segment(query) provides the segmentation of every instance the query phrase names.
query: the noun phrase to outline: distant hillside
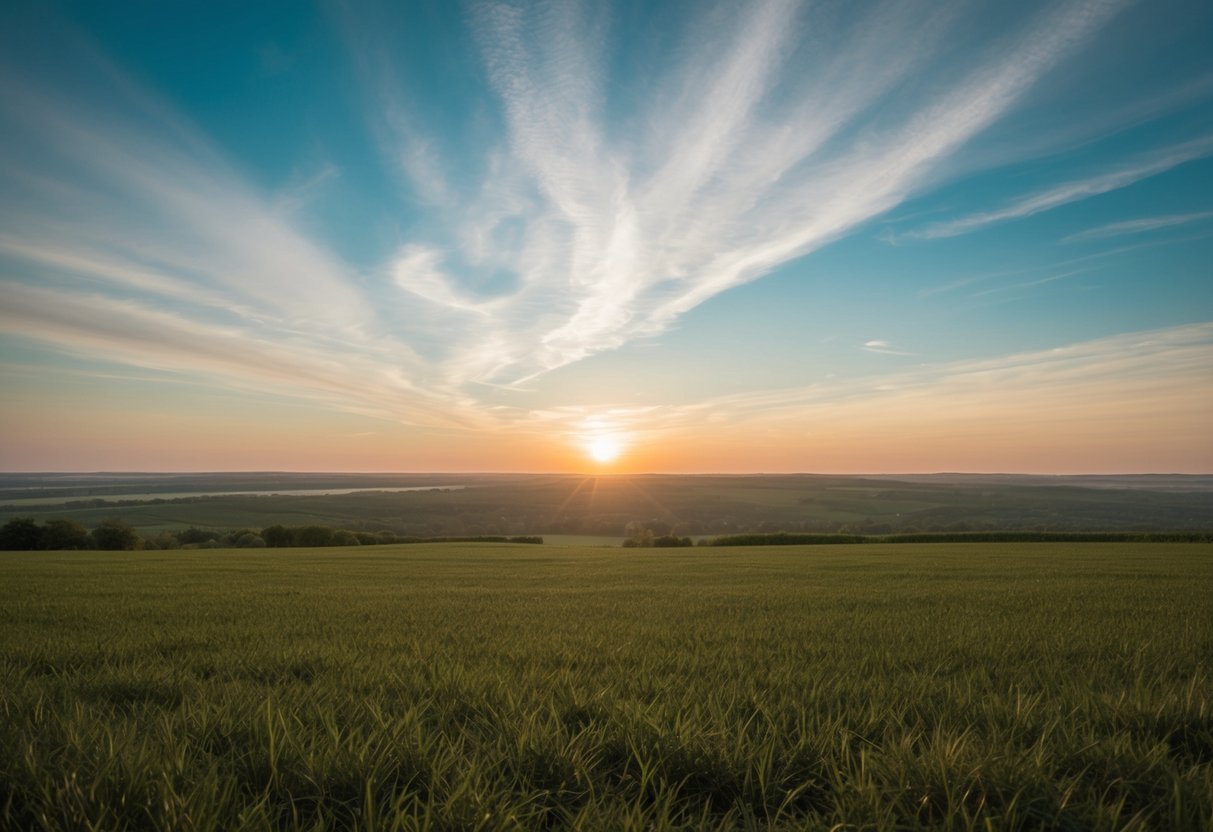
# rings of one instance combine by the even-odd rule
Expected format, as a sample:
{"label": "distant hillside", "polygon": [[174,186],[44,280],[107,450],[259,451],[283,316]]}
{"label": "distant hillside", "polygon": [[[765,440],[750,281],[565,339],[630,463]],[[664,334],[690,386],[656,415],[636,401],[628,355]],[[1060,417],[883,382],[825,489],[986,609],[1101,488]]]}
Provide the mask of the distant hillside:
{"label": "distant hillside", "polygon": [[950,473],[911,475],[887,475],[879,478],[927,484],[986,485],[1061,485],[1090,488],[1109,488],[1145,491],[1200,491],[1213,493],[1213,475],[1167,474],[1069,475],[976,474]]}
{"label": "distant hillside", "polygon": [[144,531],[189,527],[231,529],[315,523],[358,531],[387,531],[419,537],[538,534],[626,535],[641,525],[657,534],[706,535],[761,532],[884,534],[926,532],[1031,531],[1142,531],[1213,530],[1213,477],[1176,475],[1068,477],[942,474],[894,477],[802,475],[603,476],[502,474],[267,474],[12,474],[0,476],[0,520],[14,517],[69,518],[90,527],[117,516]]}

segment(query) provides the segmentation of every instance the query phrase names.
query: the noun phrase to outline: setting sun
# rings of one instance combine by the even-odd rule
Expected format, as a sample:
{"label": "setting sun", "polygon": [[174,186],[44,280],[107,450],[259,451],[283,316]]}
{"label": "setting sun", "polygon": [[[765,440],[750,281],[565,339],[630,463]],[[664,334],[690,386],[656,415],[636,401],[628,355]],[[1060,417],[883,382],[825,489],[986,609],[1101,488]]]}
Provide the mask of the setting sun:
{"label": "setting sun", "polygon": [[621,449],[620,441],[615,437],[607,436],[598,436],[588,440],[586,449],[590,457],[598,463],[607,463],[613,461],[619,456]]}

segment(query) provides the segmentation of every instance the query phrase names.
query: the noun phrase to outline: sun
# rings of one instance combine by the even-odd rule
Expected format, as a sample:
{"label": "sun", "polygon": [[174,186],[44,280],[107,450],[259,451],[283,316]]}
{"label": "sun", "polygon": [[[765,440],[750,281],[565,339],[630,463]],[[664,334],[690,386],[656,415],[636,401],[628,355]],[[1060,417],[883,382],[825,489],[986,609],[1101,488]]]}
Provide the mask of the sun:
{"label": "sun", "polygon": [[599,435],[588,439],[586,445],[586,451],[592,459],[599,463],[608,463],[614,460],[619,456],[621,449],[620,441],[616,437]]}

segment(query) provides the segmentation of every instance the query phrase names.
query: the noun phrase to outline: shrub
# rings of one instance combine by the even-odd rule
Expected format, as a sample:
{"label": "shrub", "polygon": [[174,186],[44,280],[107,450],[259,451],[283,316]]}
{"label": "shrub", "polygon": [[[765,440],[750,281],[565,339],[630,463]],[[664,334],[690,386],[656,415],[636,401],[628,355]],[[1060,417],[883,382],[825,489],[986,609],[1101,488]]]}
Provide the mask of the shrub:
{"label": "shrub", "polygon": [[92,531],[92,538],[97,549],[114,551],[125,550],[134,550],[142,548],[143,541],[129,524],[122,520],[114,518],[103,522]]}
{"label": "shrub", "polygon": [[329,527],[320,525],[298,527],[293,529],[293,539],[291,545],[303,547],[320,547],[333,545],[334,530]]}
{"label": "shrub", "polygon": [[41,536],[41,531],[34,519],[30,518],[14,518],[5,523],[0,529],[0,550],[33,550],[39,548]]}
{"label": "shrub", "polygon": [[195,544],[215,540],[220,536],[218,532],[211,530],[207,530],[191,527],[177,533],[176,537],[181,544]]}
{"label": "shrub", "polygon": [[88,549],[92,548],[92,542],[88,530],[78,523],[68,519],[54,519],[46,522],[42,530],[40,548],[47,550],[61,550]]}
{"label": "shrub", "polygon": [[260,535],[267,546],[274,547],[284,547],[293,545],[293,536],[290,530],[280,524],[277,524],[266,528],[262,530]]}
{"label": "shrub", "polygon": [[170,532],[165,531],[160,533],[157,537],[149,541],[145,541],[145,547],[163,550],[168,550],[181,548],[181,544],[177,537]]}

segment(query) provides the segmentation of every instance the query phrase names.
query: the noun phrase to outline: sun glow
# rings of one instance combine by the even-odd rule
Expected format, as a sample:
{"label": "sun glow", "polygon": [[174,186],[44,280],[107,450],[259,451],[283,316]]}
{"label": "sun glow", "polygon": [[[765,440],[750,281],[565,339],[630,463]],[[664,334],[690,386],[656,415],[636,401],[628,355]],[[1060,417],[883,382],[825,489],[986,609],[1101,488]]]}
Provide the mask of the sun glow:
{"label": "sun glow", "polygon": [[589,438],[586,443],[586,451],[593,460],[599,463],[608,463],[614,461],[619,455],[621,451],[621,444],[617,437],[600,435]]}

